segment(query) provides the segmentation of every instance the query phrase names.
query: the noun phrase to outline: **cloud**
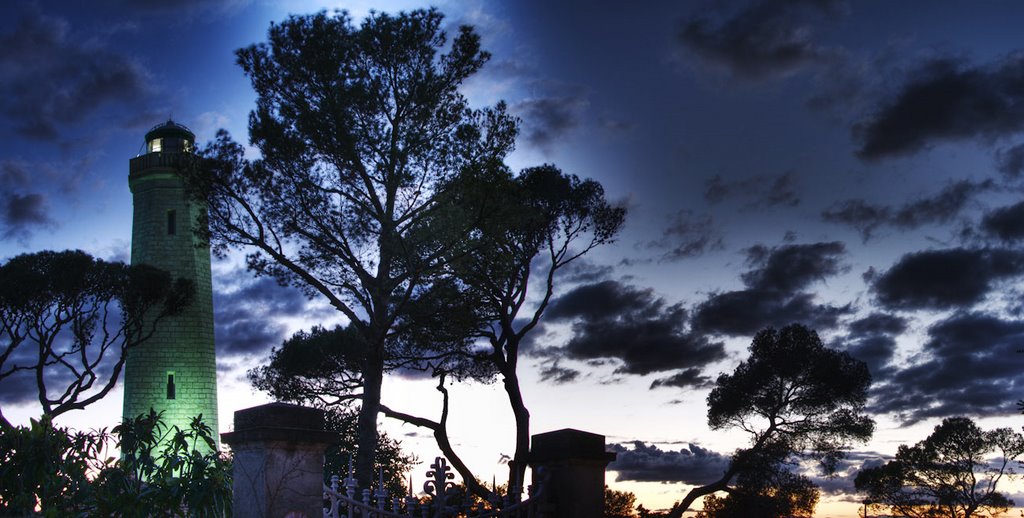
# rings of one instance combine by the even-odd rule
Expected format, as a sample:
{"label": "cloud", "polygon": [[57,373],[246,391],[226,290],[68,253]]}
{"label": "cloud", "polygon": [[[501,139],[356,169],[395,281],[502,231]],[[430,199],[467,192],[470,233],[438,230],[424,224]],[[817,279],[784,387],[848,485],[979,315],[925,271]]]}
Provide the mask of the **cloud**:
{"label": "cloud", "polygon": [[1013,135],[1024,129],[1024,91],[1020,87],[1024,78],[1024,54],[1016,53],[988,65],[969,65],[952,58],[934,59],[922,66],[898,88],[896,93],[889,101],[877,108],[873,114],[853,126],[853,135],[860,144],[857,154],[861,159],[870,160],[913,154],[938,142],[980,138],[991,139]]}
{"label": "cloud", "polygon": [[907,322],[904,318],[894,315],[876,312],[854,321],[848,324],[849,337],[854,338],[862,338],[881,334],[886,335],[898,335],[904,332],[907,327]]}
{"label": "cloud", "polygon": [[685,310],[678,304],[670,305],[647,289],[639,289],[610,280],[578,287],[553,301],[546,315],[548,322],[572,322],[572,336],[564,346],[544,351],[548,355],[560,355],[575,360],[614,359],[622,361],[615,373],[643,375],[677,369],[698,368],[726,357],[723,345],[689,333],[685,329],[687,317]]}
{"label": "cloud", "polygon": [[715,227],[712,217],[708,214],[698,215],[689,210],[684,209],[677,212],[671,216],[668,227],[664,229],[661,238],[647,243],[647,248],[667,249],[661,257],[662,261],[670,262],[703,255],[707,250],[724,250],[724,243],[721,233]]}
{"label": "cloud", "polygon": [[983,218],[981,224],[982,229],[988,234],[1001,240],[1009,242],[1024,239],[1024,201],[1013,205],[996,209],[986,214]]}
{"label": "cloud", "polygon": [[522,119],[523,134],[527,142],[545,152],[579,126],[582,114],[587,105],[587,100],[580,94],[567,96],[534,98],[521,101],[513,105],[510,111]]}
{"label": "cloud", "polygon": [[1009,148],[998,150],[996,156],[996,162],[997,170],[1009,178],[1019,178],[1024,170],[1024,144],[1019,144]]}
{"label": "cloud", "polygon": [[280,286],[272,278],[262,277],[250,280],[246,271],[241,271],[232,278],[226,279],[229,285],[214,291],[215,325],[215,339],[219,356],[225,356],[267,353],[273,346],[279,346],[286,337],[288,329],[280,320],[289,317],[310,317],[309,301],[299,290]]}
{"label": "cloud", "polygon": [[660,387],[672,387],[694,389],[711,387],[713,383],[710,377],[701,375],[701,370],[697,368],[688,368],[670,376],[656,379],[651,383],[650,388],[652,389]]}
{"label": "cloud", "polygon": [[[36,404],[38,403],[38,391],[33,372],[29,371],[22,371],[9,376],[0,381],[0,403],[4,406],[18,406]],[[8,361],[9,364],[13,359]]]}
{"label": "cloud", "polygon": [[0,200],[2,204],[0,218],[3,228],[3,235],[5,239],[14,239],[25,242],[36,228],[52,228],[56,226],[56,222],[49,216],[50,206],[46,196],[39,193],[20,194],[14,193],[9,193]]}
{"label": "cloud", "polygon": [[5,93],[0,99],[0,109],[12,131],[24,137],[45,140],[57,140],[61,135],[63,127],[80,122],[107,105],[143,104],[152,94],[148,72],[139,64],[117,50],[85,35],[72,33],[70,26],[65,19],[44,16],[35,9],[27,9],[12,32],[0,34],[0,47],[5,49],[0,56],[0,89]]}
{"label": "cloud", "polygon": [[865,362],[868,366],[874,380],[878,381],[889,376],[893,370],[890,364],[894,356],[897,344],[895,339],[907,329],[907,322],[904,318],[894,315],[876,312],[848,323],[845,327],[848,333],[845,337],[837,340],[832,346],[839,349],[844,349],[854,357]]}
{"label": "cloud", "polygon": [[909,424],[928,418],[954,415],[981,416],[1009,415],[1017,413],[1014,403],[1024,391],[1024,381],[1019,374],[1024,368],[1024,356],[1018,352],[1024,340],[1024,322],[1017,320],[1006,320],[981,312],[959,312],[930,326],[922,352],[910,366],[899,370],[886,383],[878,384],[872,389],[873,409],[881,413],[890,413]]}
{"label": "cloud", "polygon": [[779,175],[759,175],[733,181],[725,181],[719,174],[706,181],[704,197],[709,203],[716,204],[734,198],[743,198],[748,200],[747,209],[762,209],[774,207],[795,207],[801,202],[794,188],[798,175],[792,170]]}
{"label": "cloud", "polygon": [[842,2],[827,0],[760,0],[751,2],[735,12],[729,14],[701,12],[684,20],[676,36],[683,47],[707,65],[724,71],[736,78],[756,80],[789,75],[810,64],[829,61],[833,52],[814,41],[814,31],[821,23],[842,13]]}
{"label": "cloud", "polygon": [[699,485],[707,484],[722,477],[729,465],[730,457],[701,447],[695,444],[690,444],[685,448],[675,451],[663,451],[653,444],[649,446],[640,441],[633,441],[632,450],[621,444],[614,444],[609,447],[618,456],[608,465],[607,469],[616,472],[616,481],[666,482]]}
{"label": "cloud", "polygon": [[[572,261],[558,270],[558,276],[559,282],[572,283],[589,283],[599,281],[608,278],[614,270],[611,266],[595,264],[585,257],[581,257]],[[550,263],[543,261],[536,261],[534,266],[536,267],[535,274],[546,275]]]}
{"label": "cloud", "polygon": [[881,305],[886,308],[906,310],[967,308],[981,301],[998,281],[1005,280],[1024,274],[1024,253],[1009,250],[952,248],[940,250],[932,250],[906,254],[887,271],[877,276],[871,287]]}
{"label": "cloud", "polygon": [[880,226],[889,226],[902,230],[912,230],[927,224],[938,223],[946,223],[961,213],[968,203],[976,194],[996,188],[994,181],[973,182],[969,180],[961,180],[947,186],[933,196],[919,198],[896,207],[873,204],[861,199],[852,199],[839,202],[822,212],[823,221],[848,225],[858,230],[866,243]]}
{"label": "cloud", "polygon": [[569,383],[576,381],[581,374],[581,372],[575,369],[563,367],[560,366],[557,360],[542,367],[540,371],[540,381],[545,382],[549,382],[557,385]]}
{"label": "cloud", "polygon": [[740,276],[749,288],[785,292],[790,292],[802,289],[815,282],[845,271],[841,261],[845,253],[845,246],[840,242],[822,242],[809,244],[794,244],[770,248],[763,245],[756,245],[747,249],[748,263],[753,268]]}
{"label": "cloud", "polygon": [[747,250],[749,270],[740,275],[747,289],[713,294],[696,307],[692,322],[693,328],[696,332],[737,336],[747,336],[767,326],[778,327],[797,322],[819,329],[832,328],[840,317],[851,312],[850,306],[834,306],[814,303],[814,294],[803,292],[809,285],[845,271],[841,261],[845,254],[845,246],[839,242],[823,242],[810,244],[789,244],[772,248],[759,245]]}

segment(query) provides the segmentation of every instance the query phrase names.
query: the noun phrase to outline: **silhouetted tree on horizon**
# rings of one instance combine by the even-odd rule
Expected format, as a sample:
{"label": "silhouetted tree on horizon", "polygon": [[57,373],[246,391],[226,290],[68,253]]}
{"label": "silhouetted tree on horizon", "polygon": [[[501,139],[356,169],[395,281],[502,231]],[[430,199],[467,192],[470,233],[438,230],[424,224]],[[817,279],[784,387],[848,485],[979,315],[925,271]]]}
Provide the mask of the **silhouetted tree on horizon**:
{"label": "silhouetted tree on horizon", "polygon": [[[173,280],[168,272],[145,265],[128,265],[96,259],[83,251],[45,251],[19,255],[0,266],[0,384],[17,376],[31,376],[44,415],[53,418],[72,410],[82,409],[106,396],[116,385],[130,350],[143,345],[164,318],[178,313],[190,303],[194,293],[193,283],[184,279]],[[0,427],[11,428],[10,424],[0,412]]]}
{"label": "silhouetted tree on horizon", "polygon": [[215,254],[237,247],[248,251],[247,266],[258,275],[268,275],[326,301],[347,319],[367,345],[360,369],[359,447],[355,465],[360,487],[368,487],[372,480],[382,382],[388,360],[400,354],[402,328],[407,328],[410,306],[422,297],[429,297],[454,249],[462,247],[473,227],[472,214],[461,213],[453,202],[450,185],[466,175],[485,177],[504,170],[503,160],[513,147],[518,125],[501,103],[483,110],[470,108],[458,87],[489,59],[475,31],[464,26],[450,43],[441,29],[442,15],[434,9],[395,14],[372,13],[356,28],[346,13],[293,16],[269,29],[268,42],[238,50],[238,60],[257,94],[256,109],[250,114],[249,138],[261,155],[257,160],[246,160],[242,147],[222,132],[204,151],[204,166],[187,173],[190,190],[208,203],[209,232]]}
{"label": "silhouetted tree on horizon", "polygon": [[[734,452],[726,471],[718,481],[692,489],[668,516],[680,518],[697,498],[723,491],[730,493],[728,498],[716,500],[721,504],[741,503],[740,498],[772,497],[767,481],[780,477],[795,476],[785,471],[785,463],[793,457],[808,458],[818,461],[826,473],[832,473],[851,441],[868,441],[874,430],[874,421],[863,412],[871,379],[866,364],[844,352],[826,348],[813,330],[794,324],[778,330],[768,328],[757,333],[749,348],[750,356],[730,374],[721,374],[708,397],[708,422],[711,429],[737,428],[751,434],[750,446]],[[795,510],[800,511],[809,497],[799,496],[806,489],[799,489]],[[794,482],[798,486],[806,485],[798,477]],[[817,501],[815,492],[811,507]]]}
{"label": "silhouetted tree on horizon", "polygon": [[[478,358],[491,364],[500,377],[515,419],[515,450],[509,465],[509,485],[523,481],[530,447],[530,414],[523,397],[518,375],[518,366],[521,344],[542,319],[554,292],[557,272],[597,247],[612,242],[624,223],[625,209],[607,202],[601,183],[566,174],[552,164],[525,169],[514,177],[507,175],[464,185],[462,201],[471,213],[492,206],[489,217],[481,218],[464,252],[453,257],[449,264],[451,273],[463,288],[458,299],[472,309],[461,313],[469,317],[458,332],[468,339],[482,339],[487,347]],[[447,435],[442,422],[413,418],[383,406],[386,415],[398,417]],[[442,417],[447,413],[447,395],[441,383],[438,387],[444,398]],[[426,328],[451,326],[451,322],[439,322]],[[535,300],[530,300],[531,286],[539,293]],[[447,437],[438,437],[439,444],[448,442]]]}
{"label": "silhouetted tree on horizon", "polygon": [[1011,464],[1024,454],[1024,436],[1006,427],[984,432],[968,417],[951,417],[943,420],[926,439],[912,446],[900,445],[895,458],[883,465],[865,469],[858,473],[855,480],[855,489],[866,494],[871,506],[877,509],[885,508],[894,515],[909,518],[924,518],[934,516],[945,516],[951,518],[966,518],[983,515],[994,515],[1005,512],[1015,503],[997,489],[998,484],[1013,475]]}

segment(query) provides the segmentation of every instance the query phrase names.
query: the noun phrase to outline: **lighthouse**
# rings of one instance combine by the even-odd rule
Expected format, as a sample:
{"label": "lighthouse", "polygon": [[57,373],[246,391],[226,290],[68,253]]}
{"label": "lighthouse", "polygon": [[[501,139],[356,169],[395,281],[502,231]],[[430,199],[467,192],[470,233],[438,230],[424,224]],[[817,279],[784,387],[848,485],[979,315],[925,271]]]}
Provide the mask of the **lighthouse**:
{"label": "lighthouse", "polygon": [[164,424],[187,430],[191,419],[201,413],[203,421],[213,430],[213,437],[218,438],[217,392],[210,257],[210,246],[195,232],[203,207],[188,197],[183,181],[176,172],[193,151],[195,136],[187,127],[169,120],[145,134],[145,152],[129,161],[129,184],[134,203],[131,250],[131,264],[146,264],[168,271],[173,276],[192,280],[195,287],[195,299],[183,313],[161,321],[152,337],[129,353],[125,366],[123,418],[132,418],[153,409],[163,413]]}

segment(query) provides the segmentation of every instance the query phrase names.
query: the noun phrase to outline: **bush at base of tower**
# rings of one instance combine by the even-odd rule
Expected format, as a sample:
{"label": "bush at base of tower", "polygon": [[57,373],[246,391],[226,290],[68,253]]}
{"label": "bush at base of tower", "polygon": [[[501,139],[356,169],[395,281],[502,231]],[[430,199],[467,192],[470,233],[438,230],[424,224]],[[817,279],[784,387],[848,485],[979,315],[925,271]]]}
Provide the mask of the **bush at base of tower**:
{"label": "bush at base of tower", "polygon": [[[55,426],[45,417],[25,427],[0,427],[0,515],[108,517],[222,517],[231,515],[231,460],[221,453],[202,453],[213,449],[213,436],[200,415],[192,420],[189,429],[168,428],[162,423],[160,414],[152,412],[125,421],[108,433],[105,429],[93,432],[75,432]],[[121,458],[111,457],[111,438],[121,450]]]}

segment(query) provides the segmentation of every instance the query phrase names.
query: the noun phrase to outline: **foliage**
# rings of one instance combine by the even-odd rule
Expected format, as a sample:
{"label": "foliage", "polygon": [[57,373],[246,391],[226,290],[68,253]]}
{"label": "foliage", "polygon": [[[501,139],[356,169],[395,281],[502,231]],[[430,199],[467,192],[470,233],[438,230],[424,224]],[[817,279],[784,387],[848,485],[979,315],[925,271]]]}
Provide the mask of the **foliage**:
{"label": "foliage", "polygon": [[[325,483],[330,483],[329,476],[336,473],[343,479],[348,473],[349,462],[357,451],[357,419],[354,410],[341,408],[331,408],[326,411],[326,429],[338,432],[338,441],[329,447],[325,456]],[[402,450],[400,442],[389,437],[386,432],[379,433],[376,454],[376,464],[379,478],[383,472],[384,487],[391,496],[407,495],[408,489],[406,475],[419,461],[415,455]]]}
{"label": "foliage", "polygon": [[[364,488],[371,482],[381,384],[387,360],[400,353],[402,332],[409,329],[409,306],[430,292],[454,247],[459,249],[473,228],[468,215],[454,208],[449,187],[460,176],[474,174],[484,177],[503,168],[502,161],[512,148],[518,128],[503,104],[483,110],[470,109],[458,88],[489,59],[473,29],[463,26],[450,44],[441,28],[442,15],[433,9],[394,14],[372,13],[356,28],[346,13],[294,16],[270,27],[268,41],[237,51],[238,60],[257,94],[256,108],[250,115],[249,136],[262,158],[246,161],[242,147],[222,132],[203,154],[202,166],[185,172],[189,190],[209,204],[208,219],[212,250],[221,254],[231,247],[246,249],[249,269],[324,299],[346,317],[363,338],[367,349],[359,371],[362,376],[357,477]],[[441,351],[422,351],[427,358]]]}
{"label": "foliage", "polygon": [[[473,212],[489,212],[490,216],[481,219],[466,249],[451,261],[452,271],[465,288],[464,300],[471,301],[476,311],[476,329],[468,330],[474,338],[482,339],[489,347],[483,355],[500,374],[516,423],[516,447],[510,467],[510,480],[523,480],[530,440],[529,413],[522,396],[517,370],[520,344],[539,323],[553,294],[557,272],[598,246],[612,242],[623,225],[625,208],[609,204],[600,183],[565,174],[554,165],[527,168],[515,177],[490,178],[485,182],[463,182],[461,202]],[[539,295],[527,305],[531,287],[539,284]],[[532,280],[532,274],[539,274],[540,282]]]}
{"label": "foliage", "polygon": [[335,406],[346,406],[358,398],[358,391],[362,383],[360,373],[366,346],[361,334],[352,326],[329,329],[315,326],[309,331],[299,331],[283,342],[280,348],[274,348],[267,363],[248,371],[248,377],[254,387],[267,393],[277,400],[311,405],[325,409]]}
{"label": "foliage", "polygon": [[[145,265],[130,266],[96,259],[81,251],[43,252],[16,256],[0,267],[0,382],[15,376],[32,377],[44,416],[55,417],[71,410],[84,408],[105,396],[115,385],[130,349],[143,344],[163,318],[177,313],[190,303],[193,292],[192,284],[185,279],[172,280],[168,273]],[[0,426],[9,426],[8,422],[0,416]]]}
{"label": "foliage", "polygon": [[752,445],[735,453],[726,472],[720,480],[691,490],[682,501],[681,510],[671,516],[679,516],[698,498],[719,491],[732,490],[731,483],[737,477],[739,486],[749,486],[759,479],[781,476],[784,466],[794,455],[818,460],[826,474],[831,474],[851,441],[867,441],[873,433],[874,423],[863,411],[871,378],[867,366],[847,353],[826,348],[815,332],[801,325],[793,324],[780,330],[770,329],[759,331],[749,347],[750,357],[739,365],[732,374],[721,374],[708,397],[708,422],[712,429],[737,428],[750,434]]}
{"label": "foliage", "polygon": [[[149,414],[126,420],[112,431],[122,454],[119,459],[104,457],[110,436],[103,430],[91,433],[75,432],[54,426],[49,417],[31,421],[29,427],[10,427],[0,431],[0,514],[34,516],[37,506],[42,516],[125,517],[221,517],[231,515],[231,469],[229,460],[219,453],[201,453],[213,451],[215,445],[211,430],[202,421],[200,415],[193,419],[188,430],[166,429],[158,413]],[[166,434],[170,436],[161,450],[156,450]]]}
{"label": "foliage", "polygon": [[98,464],[105,440],[105,433],[90,434],[79,432],[72,433],[65,429],[53,427],[51,417],[45,416],[38,420],[32,419],[29,426],[12,426],[0,427],[0,515],[8,516],[19,515],[31,516],[38,505],[42,512],[42,516],[68,516],[87,506],[91,498],[91,487],[88,475]]}
{"label": "foliage", "polygon": [[961,518],[982,515],[995,515],[1006,511],[1014,502],[996,490],[1004,478],[1014,478],[1014,472],[1010,465],[1024,454],[1024,436],[1006,427],[985,432],[967,417],[951,417],[943,420],[926,439],[912,446],[900,445],[894,459],[883,465],[861,470],[854,481],[858,491],[864,492],[874,509],[887,508],[891,514],[912,518],[942,516]]}
{"label": "foliage", "polygon": [[682,503],[680,502],[675,502],[669,509],[660,511],[654,511],[646,509],[642,504],[637,507],[637,512],[638,518],[666,518],[675,515],[684,511],[681,507]]}
{"label": "foliage", "polygon": [[771,472],[743,473],[739,477],[735,488],[722,498],[712,494],[705,497],[703,501],[703,510],[696,515],[700,518],[741,518],[812,517],[819,498],[819,491],[810,480],[801,475],[797,475],[776,466]]}
{"label": "foliage", "polygon": [[636,502],[636,497],[632,492],[620,491],[611,489],[606,485],[604,489],[604,518],[637,518],[637,513],[635,508]]}

